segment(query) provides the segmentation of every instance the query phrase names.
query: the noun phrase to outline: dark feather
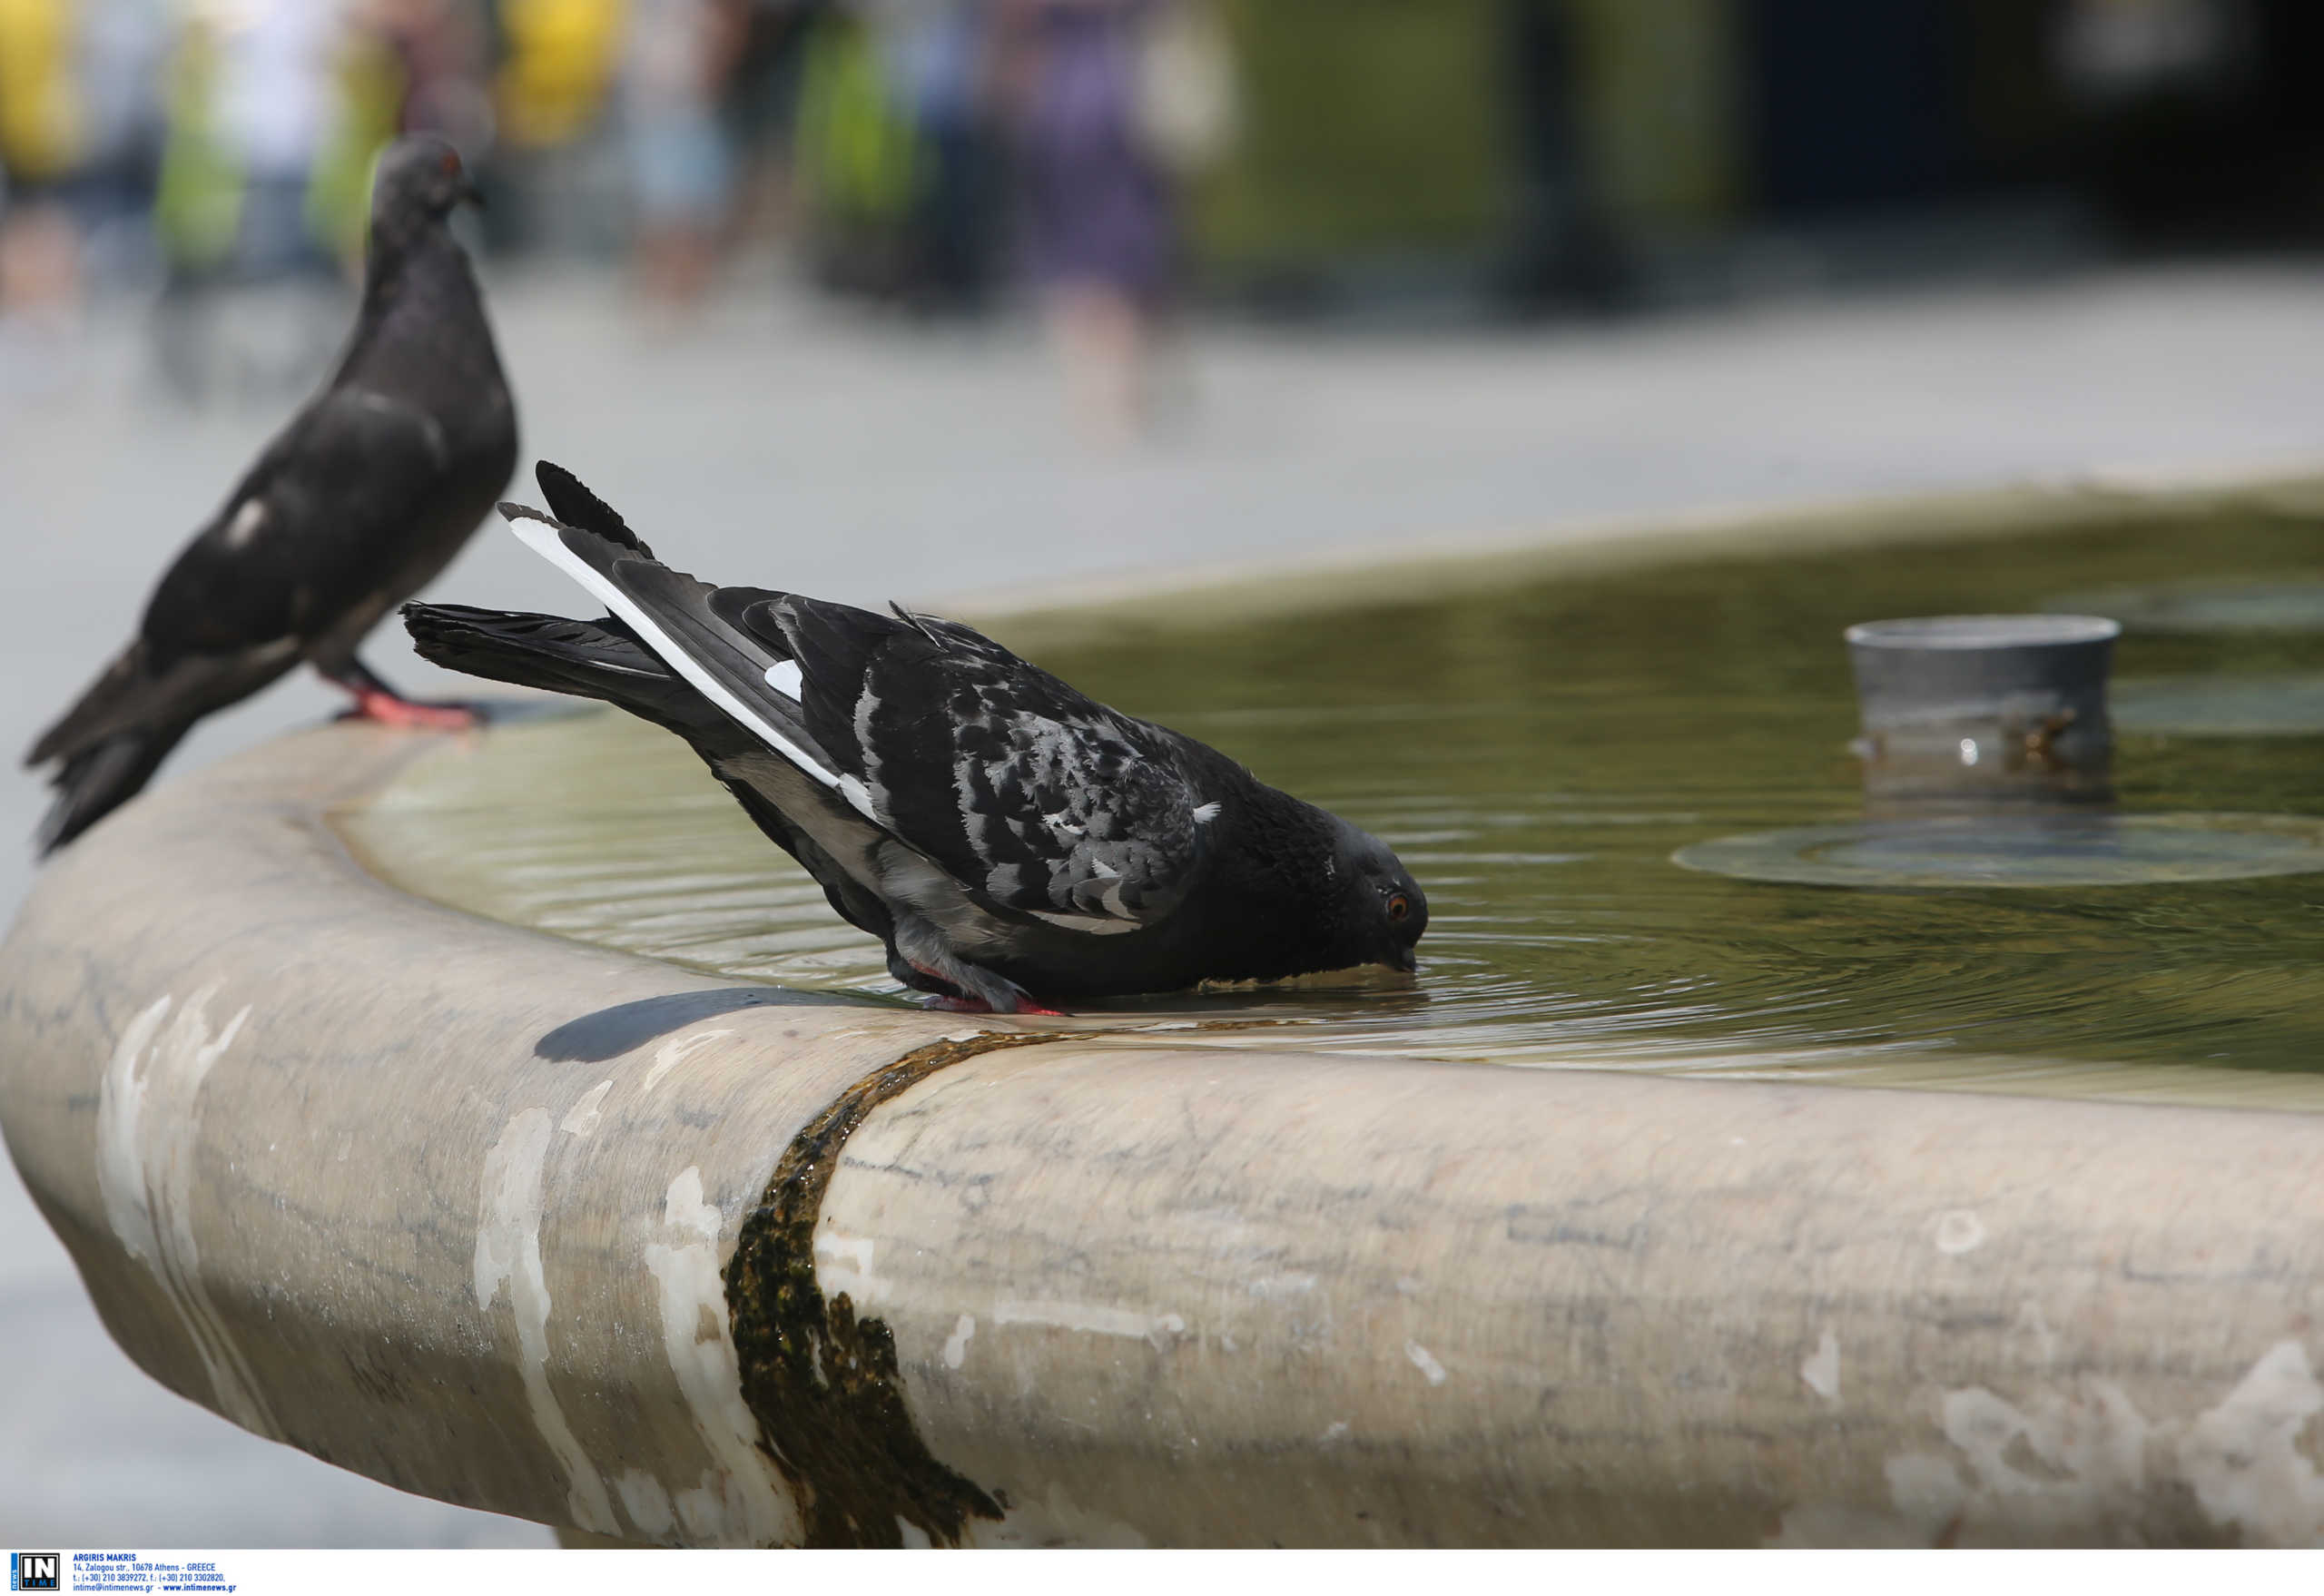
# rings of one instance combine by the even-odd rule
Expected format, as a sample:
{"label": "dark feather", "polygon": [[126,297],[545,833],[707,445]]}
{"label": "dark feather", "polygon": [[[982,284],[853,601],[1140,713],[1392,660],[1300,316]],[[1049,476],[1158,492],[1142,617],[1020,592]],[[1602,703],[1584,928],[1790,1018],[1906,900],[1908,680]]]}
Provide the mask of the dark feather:
{"label": "dark feather", "polygon": [[645,558],[653,558],[652,550],[629,528],[625,519],[565,468],[544,459],[536,464],[536,479],[556,520],[593,533]]}
{"label": "dark feather", "polygon": [[496,681],[601,700],[670,727],[714,724],[707,705],[618,621],[608,616],[591,623],[547,615],[490,611],[468,606],[415,604],[404,605],[401,614],[418,653],[431,663]]}
{"label": "dark feather", "polygon": [[63,762],[52,783],[57,793],[36,832],[36,844],[43,853],[66,844],[142,788],[184,734],[185,724],[118,732],[84,744]]}

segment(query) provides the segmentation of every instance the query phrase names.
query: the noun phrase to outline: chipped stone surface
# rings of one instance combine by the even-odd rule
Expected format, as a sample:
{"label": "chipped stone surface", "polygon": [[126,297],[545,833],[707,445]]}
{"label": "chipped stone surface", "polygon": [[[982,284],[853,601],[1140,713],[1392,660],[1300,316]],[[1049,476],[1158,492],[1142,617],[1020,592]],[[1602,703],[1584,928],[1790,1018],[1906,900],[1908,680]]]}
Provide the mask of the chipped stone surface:
{"label": "chipped stone surface", "polygon": [[1777,1544],[1977,1545],[2175,1542],[2307,1547],[2324,1545],[2324,1477],[2300,1447],[2299,1432],[2324,1409],[2324,1396],[2302,1345],[2288,1339],[2268,1349],[2215,1404],[2193,1414],[2145,1414],[2120,1384],[2093,1375],[2008,1396],[1981,1385],[1945,1391],[1933,1401],[1941,1450],[1898,1452],[1882,1466],[1888,1496],[1884,1512],[1810,1504],[1787,1513]]}
{"label": "chipped stone surface", "polygon": [[[2311,1543],[2323,1538],[2323,1118],[1538,1071],[1237,1051],[1231,1063],[1052,1024],[1002,1051],[956,1019],[881,1009],[733,1003],[696,977],[428,909],[368,882],[314,816],[433,742],[340,726],[154,792],[56,860],[0,957],[0,1110],[14,1156],[123,1348],[172,1388],[373,1478],[624,1542],[812,1540],[814,1502],[849,1502],[830,1537],[980,1544]],[[901,1490],[843,1491],[870,1437],[921,1449]],[[736,1236],[756,1236],[760,1312],[734,1317]],[[737,1415],[753,1358],[783,1374]],[[826,1414],[815,1392],[842,1386],[862,1411]]]}
{"label": "chipped stone surface", "polygon": [[201,1092],[207,1075],[231,1045],[251,1011],[246,1004],[213,1032],[208,1011],[219,990],[214,983],[195,992],[172,1015],[173,997],[160,996],[130,1021],[101,1076],[96,1113],[96,1174],[107,1222],[123,1248],[160,1284],[207,1374],[213,1404],[227,1417],[259,1434],[279,1438],[280,1432],[259,1391],[250,1364],[219,1311],[202,1271],[192,1208],[201,1128]]}
{"label": "chipped stone surface", "polygon": [[513,1117],[486,1157],[475,1236],[473,1292],[476,1305],[487,1317],[505,1296],[513,1315],[518,1362],[527,1401],[534,1423],[566,1474],[568,1521],[576,1527],[604,1536],[618,1531],[603,1478],[564,1413],[549,1381],[548,1328],[552,1306],[541,1256],[540,1234],[544,1217],[543,1174],[551,1132],[547,1110],[533,1107]]}
{"label": "chipped stone surface", "polygon": [[1827,1326],[1822,1332],[1816,1349],[1800,1365],[1800,1377],[1808,1388],[1824,1400],[1837,1405],[1841,1400],[1841,1357],[1839,1342],[1835,1331]]}
{"label": "chipped stone surface", "polygon": [[2324,1386],[2319,1386],[2305,1345],[2289,1338],[2273,1345],[2218,1405],[2197,1417],[2178,1444],[2175,1462],[2208,1515],[2216,1522],[2235,1525],[2251,1539],[2270,1545],[2324,1545],[2324,1484],[2313,1453],[2301,1450],[2302,1434],[2324,1407]]}
{"label": "chipped stone surface", "polygon": [[1934,1238],[1937,1250],[1948,1256],[1958,1256],[1974,1251],[1984,1244],[1985,1237],[1984,1225],[1974,1212],[1967,1209],[1955,1209],[1939,1215],[1935,1222]]}
{"label": "chipped stone surface", "polygon": [[951,1334],[947,1337],[942,1349],[942,1361],[948,1368],[959,1370],[965,1362],[968,1345],[975,1333],[978,1322],[973,1315],[962,1314],[959,1318]]}
{"label": "chipped stone surface", "polygon": [[1443,1385],[1449,1376],[1445,1367],[1425,1348],[1415,1342],[1406,1341],[1403,1352],[1431,1386]]}
{"label": "chipped stone surface", "polygon": [[691,1165],[673,1179],[666,1192],[665,1223],[670,1240],[647,1244],[644,1262],[659,1286],[664,1346],[693,1422],[716,1463],[676,1498],[693,1543],[745,1547],[797,1544],[803,1524],[793,1491],[759,1444],[759,1425],[744,1402],[720,1275],[722,1215],[704,1201],[700,1170]]}
{"label": "chipped stone surface", "polygon": [[[401,763],[457,743],[349,725],[312,733],[153,792],[53,862],[0,953],[0,1110],[16,1164],[74,1257],[100,1316],[128,1355],[172,1388],[248,1427],[398,1487],[622,1542],[785,1540],[788,1527],[719,1388],[717,1266],[785,1140],[857,1077],[960,1022],[903,1011],[763,1004],[700,1022],[732,985],[498,927],[388,892],[359,870],[318,815],[368,791]],[[625,1030],[666,1004],[684,1022],[582,1062],[543,1041],[575,1021],[618,1010]],[[692,1167],[700,1187],[672,1192],[673,1173]]]}

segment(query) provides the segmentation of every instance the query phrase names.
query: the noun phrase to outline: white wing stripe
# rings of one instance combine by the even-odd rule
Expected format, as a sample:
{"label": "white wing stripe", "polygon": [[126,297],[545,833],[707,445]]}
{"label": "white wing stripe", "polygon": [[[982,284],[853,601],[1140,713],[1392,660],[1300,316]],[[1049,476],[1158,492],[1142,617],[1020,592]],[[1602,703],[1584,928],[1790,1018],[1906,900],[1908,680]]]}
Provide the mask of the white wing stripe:
{"label": "white wing stripe", "polygon": [[[609,579],[566,547],[553,525],[526,517],[509,517],[510,527],[520,539],[592,593],[637,631],[665,664],[798,768],[827,787],[841,788],[840,778],[782,734],[667,635],[653,616]],[[854,805],[872,819],[868,805],[848,794]]]}

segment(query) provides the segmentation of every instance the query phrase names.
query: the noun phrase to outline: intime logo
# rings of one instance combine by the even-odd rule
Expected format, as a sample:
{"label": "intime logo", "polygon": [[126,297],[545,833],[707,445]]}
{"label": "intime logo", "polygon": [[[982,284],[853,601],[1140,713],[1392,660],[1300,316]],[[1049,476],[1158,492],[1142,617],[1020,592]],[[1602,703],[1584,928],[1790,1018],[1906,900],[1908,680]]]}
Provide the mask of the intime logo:
{"label": "intime logo", "polygon": [[28,1591],[60,1591],[60,1553],[52,1552],[18,1552],[11,1554],[11,1590]]}

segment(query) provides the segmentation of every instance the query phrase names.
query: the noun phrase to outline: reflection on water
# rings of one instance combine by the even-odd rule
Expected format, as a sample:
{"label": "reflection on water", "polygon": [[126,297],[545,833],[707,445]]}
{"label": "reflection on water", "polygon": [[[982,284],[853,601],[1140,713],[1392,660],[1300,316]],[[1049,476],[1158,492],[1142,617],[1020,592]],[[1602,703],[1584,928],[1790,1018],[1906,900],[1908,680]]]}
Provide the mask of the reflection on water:
{"label": "reflection on water", "polygon": [[[1390,840],[1431,894],[1432,920],[1416,988],[1179,995],[1127,1006],[1138,1023],[1234,1039],[1540,1065],[1588,1063],[2324,1106],[2324,877],[2006,891],[1858,891],[1731,880],[1673,866],[1674,850],[1732,834],[1861,818],[1843,626],[1867,616],[2028,609],[2063,586],[2317,568],[2313,525],[2258,511],[2197,526],[2139,523],[2112,532],[1592,574],[1461,597],[1210,630],[1146,625],[1101,645],[1036,651],[1043,663],[1101,698],[1198,735]],[[875,945],[838,921],[812,882],[761,837],[676,740],[612,714],[511,730],[434,757],[349,827],[385,872],[430,897],[513,921],[728,975],[874,994],[894,994]],[[2115,760],[2123,812],[2324,814],[2324,742],[2310,738],[2189,739],[2125,730]],[[2274,675],[2324,667],[2324,636],[2252,633],[2126,636],[2118,668],[2137,675]]]}
{"label": "reflection on water", "polygon": [[1682,848],[1671,856],[1679,865],[1756,881],[1864,888],[2081,887],[2227,880],[2324,872],[2324,817],[2181,813],[2129,815],[2084,808],[2024,807],[2014,813],[1996,805],[1977,814],[1949,813],[1795,828],[1719,839]]}
{"label": "reflection on water", "polygon": [[2116,728],[2188,736],[2324,736],[2324,674],[2133,678],[2116,682],[2112,696],[2112,718]]}

